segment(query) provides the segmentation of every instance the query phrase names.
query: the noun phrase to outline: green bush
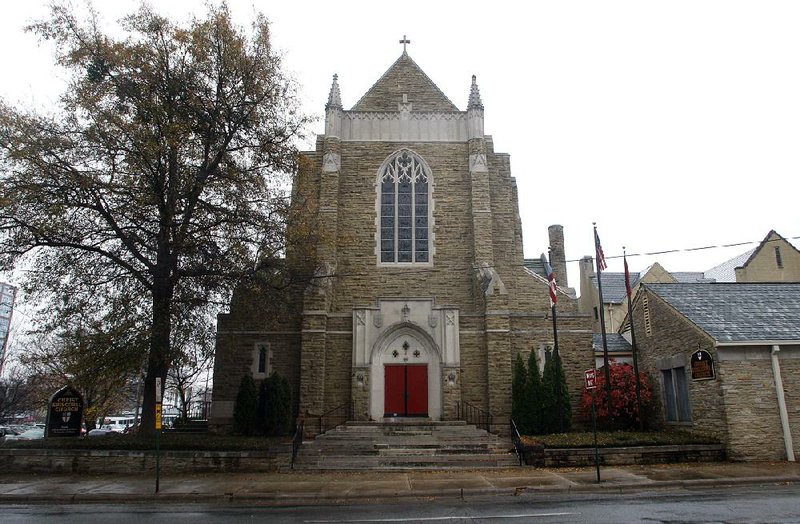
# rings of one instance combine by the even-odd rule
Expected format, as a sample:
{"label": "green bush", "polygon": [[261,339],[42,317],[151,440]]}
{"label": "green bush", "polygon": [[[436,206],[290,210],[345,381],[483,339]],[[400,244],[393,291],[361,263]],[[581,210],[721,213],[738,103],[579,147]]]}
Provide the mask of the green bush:
{"label": "green bush", "polygon": [[528,424],[527,374],[527,370],[520,354],[518,352],[512,374],[512,418],[516,424],[518,431],[522,434],[527,434],[530,432]]}
{"label": "green bush", "polygon": [[531,351],[528,361],[528,369],[526,387],[527,405],[528,405],[526,422],[529,434],[541,434],[545,429],[543,417],[544,417],[544,407],[545,393],[543,387],[539,364],[535,351]]}
{"label": "green bush", "polygon": [[571,408],[563,365],[558,351],[556,349],[545,366],[542,379],[542,388],[544,392],[544,398],[542,404],[543,412],[541,433],[558,433],[566,431],[571,426]]}
{"label": "green bush", "polygon": [[257,413],[258,409],[257,400],[258,395],[255,383],[253,379],[249,374],[242,377],[235,401],[233,415],[234,432],[241,435],[251,435],[256,433],[257,427]]}
{"label": "green bush", "polygon": [[286,435],[292,432],[293,426],[291,403],[291,389],[287,379],[274,371],[262,384],[258,398],[258,407],[257,426],[263,434],[275,436]]}

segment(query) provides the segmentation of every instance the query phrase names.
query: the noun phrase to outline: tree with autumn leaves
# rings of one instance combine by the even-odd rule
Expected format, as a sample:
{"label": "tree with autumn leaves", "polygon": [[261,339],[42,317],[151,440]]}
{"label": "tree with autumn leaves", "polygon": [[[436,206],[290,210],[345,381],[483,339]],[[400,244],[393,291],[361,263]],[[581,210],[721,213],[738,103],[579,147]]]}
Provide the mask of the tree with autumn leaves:
{"label": "tree with autumn leaves", "polygon": [[[636,377],[632,366],[626,363],[610,364],[609,370],[611,379],[611,414],[608,408],[606,382],[604,373],[596,373],[596,386],[594,398],[595,411],[598,423],[602,427],[609,429],[638,429],[640,425],[640,416],[637,405],[636,386]],[[646,424],[653,406],[653,392],[651,383],[646,373],[640,371],[639,375],[641,387],[640,391],[642,410],[642,418]],[[585,420],[591,420],[592,395],[590,390],[584,388],[582,393],[581,404]]]}
{"label": "tree with autumn leaves", "polygon": [[[41,305],[41,316],[58,324],[60,310],[71,311],[88,302],[104,318],[120,304],[126,305],[122,321],[139,326],[147,341],[141,357],[145,370],[142,429],[154,432],[156,377],[165,384],[169,371],[184,352],[175,345],[176,326],[211,304],[226,304],[234,286],[287,286],[286,254],[291,251],[285,231],[293,209],[288,191],[297,168],[297,141],[309,119],[300,113],[294,84],[282,71],[280,58],[273,48],[268,21],[260,14],[247,30],[234,24],[226,4],[208,6],[207,16],[180,25],[170,21],[145,4],[121,21],[122,37],[103,32],[95,12],[76,13],[70,4],[53,5],[48,19],[31,25],[28,30],[54,44],[56,63],[66,71],[69,81],[57,107],[45,115],[0,101],[0,269],[27,268],[26,293]],[[294,222],[291,241],[303,242],[300,232],[316,230]]]}

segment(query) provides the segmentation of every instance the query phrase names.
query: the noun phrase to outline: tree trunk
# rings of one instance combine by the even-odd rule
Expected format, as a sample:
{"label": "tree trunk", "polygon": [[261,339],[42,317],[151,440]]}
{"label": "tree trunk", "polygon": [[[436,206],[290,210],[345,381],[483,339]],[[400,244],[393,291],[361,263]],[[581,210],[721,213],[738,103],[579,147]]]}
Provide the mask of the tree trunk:
{"label": "tree trunk", "polygon": [[171,304],[173,287],[166,276],[154,279],[153,296],[152,327],[150,339],[150,346],[144,383],[141,432],[145,435],[155,435],[156,378],[161,377],[161,390],[158,397],[163,398],[169,364],[169,355],[171,328]]}

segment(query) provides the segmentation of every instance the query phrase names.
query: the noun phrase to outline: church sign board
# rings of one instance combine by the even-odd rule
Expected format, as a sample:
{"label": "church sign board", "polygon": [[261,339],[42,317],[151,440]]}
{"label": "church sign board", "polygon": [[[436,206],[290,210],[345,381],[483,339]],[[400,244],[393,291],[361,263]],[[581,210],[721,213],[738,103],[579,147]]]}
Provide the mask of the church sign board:
{"label": "church sign board", "polygon": [[75,437],[80,436],[83,419],[83,410],[84,408],[82,396],[75,390],[69,386],[65,386],[52,395],[48,405],[48,412],[45,437]]}
{"label": "church sign board", "polygon": [[691,361],[691,371],[693,380],[707,380],[715,378],[713,360],[710,354],[707,351],[699,350],[692,354]]}

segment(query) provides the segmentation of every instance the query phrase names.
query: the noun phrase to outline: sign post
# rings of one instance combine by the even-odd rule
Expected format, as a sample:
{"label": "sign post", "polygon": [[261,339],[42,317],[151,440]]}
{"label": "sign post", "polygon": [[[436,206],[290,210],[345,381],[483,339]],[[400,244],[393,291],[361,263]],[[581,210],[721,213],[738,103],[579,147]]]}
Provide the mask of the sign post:
{"label": "sign post", "polygon": [[585,371],[585,383],[586,389],[590,390],[592,399],[592,419],[594,443],[596,475],[597,483],[600,483],[600,478],[599,455],[597,443],[597,426],[596,422],[595,399],[596,379],[596,372],[593,368]]}
{"label": "sign post", "polygon": [[156,376],[155,382],[156,392],[155,396],[156,400],[155,407],[155,428],[156,450],[156,477],[155,492],[159,493],[160,467],[160,436],[162,425],[162,397],[161,378]]}

